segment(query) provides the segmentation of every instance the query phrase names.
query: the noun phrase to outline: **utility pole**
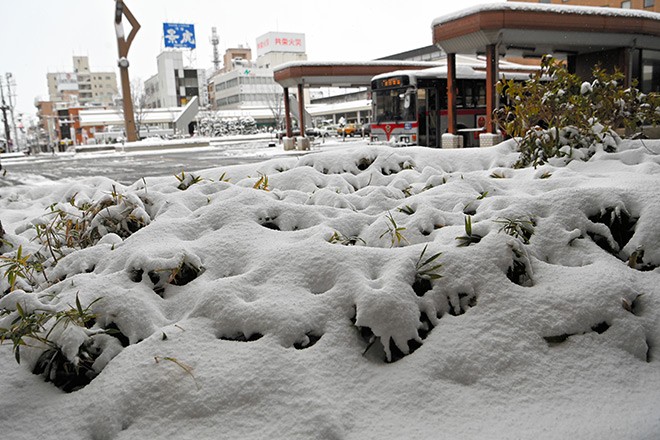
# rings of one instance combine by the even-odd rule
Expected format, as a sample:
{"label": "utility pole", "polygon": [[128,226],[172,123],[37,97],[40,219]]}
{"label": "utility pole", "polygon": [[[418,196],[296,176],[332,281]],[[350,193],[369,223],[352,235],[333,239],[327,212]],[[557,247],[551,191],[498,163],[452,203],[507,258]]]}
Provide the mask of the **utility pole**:
{"label": "utility pole", "polygon": [[10,110],[10,114],[13,128],[14,128],[14,147],[15,151],[19,151],[19,140],[17,128],[14,117],[14,105],[12,101],[11,83],[13,76],[11,73],[7,72],[6,75],[8,93],[8,97]]}
{"label": "utility pole", "polygon": [[[116,0],[115,19],[115,29],[117,38],[119,59],[118,62],[122,86],[122,98],[125,128],[128,142],[133,142],[138,140],[135,123],[135,119],[131,94],[129,74],[128,70],[129,64],[127,57],[132,42],[140,28],[140,24],[135,18],[122,0]],[[127,38],[125,37],[122,20],[123,15],[126,17],[132,28]]]}
{"label": "utility pole", "polygon": [[0,79],[0,89],[1,105],[0,109],[2,110],[4,125],[5,134],[5,138],[7,142],[7,148],[9,148],[9,144],[11,141],[11,136],[8,122],[7,117],[7,111],[8,107],[5,102],[3,87],[1,76]]}

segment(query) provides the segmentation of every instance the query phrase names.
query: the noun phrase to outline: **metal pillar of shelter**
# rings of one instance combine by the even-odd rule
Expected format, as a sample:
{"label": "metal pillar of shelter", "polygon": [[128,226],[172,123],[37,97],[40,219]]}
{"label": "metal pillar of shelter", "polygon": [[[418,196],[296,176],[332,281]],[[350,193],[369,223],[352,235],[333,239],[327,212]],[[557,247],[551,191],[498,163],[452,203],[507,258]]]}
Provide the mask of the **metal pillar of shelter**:
{"label": "metal pillar of shelter", "polygon": [[494,111],[496,110],[497,104],[496,86],[498,79],[498,63],[499,59],[497,45],[491,44],[486,47],[486,59],[487,57],[486,74],[486,133],[493,134],[497,133],[494,118]]}
{"label": "metal pillar of shelter", "polygon": [[453,135],[457,134],[456,103],[456,96],[457,92],[456,83],[456,57],[454,53],[447,53],[447,103],[448,107],[447,118],[447,132]]}
{"label": "metal pillar of shelter", "polygon": [[293,136],[292,124],[290,112],[290,105],[289,88],[284,86],[283,92],[285,116],[286,136],[290,138]]}
{"label": "metal pillar of shelter", "polygon": [[[299,122],[300,136],[305,138],[305,121],[304,114],[305,110],[304,103],[304,85],[300,83],[297,84],[298,100],[298,108]],[[285,113],[286,135],[288,138],[293,137],[290,100],[289,95],[289,88],[284,86],[284,109]]]}
{"label": "metal pillar of shelter", "polygon": [[305,138],[305,132],[304,109],[304,91],[303,84],[299,83],[297,88],[298,90],[298,104],[299,120],[300,136]]}

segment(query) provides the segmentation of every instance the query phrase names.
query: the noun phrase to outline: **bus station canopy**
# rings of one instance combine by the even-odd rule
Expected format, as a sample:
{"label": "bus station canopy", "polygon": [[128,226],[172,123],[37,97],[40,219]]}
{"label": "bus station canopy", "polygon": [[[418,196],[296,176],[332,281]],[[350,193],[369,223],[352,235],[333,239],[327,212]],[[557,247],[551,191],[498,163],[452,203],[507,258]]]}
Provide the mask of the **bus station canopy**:
{"label": "bus station canopy", "polygon": [[[530,57],[539,57],[545,54],[551,54],[567,60],[568,70],[586,79],[591,76],[593,66],[599,64],[605,69],[622,71],[625,76],[625,85],[631,85],[634,78],[640,81],[645,58],[655,58],[660,48],[660,14],[644,11],[627,9],[528,3],[509,2],[503,3],[480,5],[437,18],[432,23],[433,43],[447,53],[449,72],[455,72],[455,54],[485,53],[487,62],[486,93],[486,130],[489,135],[495,135],[497,131],[492,116],[497,104],[495,86],[498,77],[497,72],[500,55]],[[447,87],[449,122],[448,133],[455,133],[455,103],[453,87],[454,75],[449,73]],[[658,86],[653,79],[647,88],[652,89]]]}
{"label": "bus station canopy", "polygon": [[514,2],[480,5],[437,18],[432,23],[433,43],[448,53],[483,53],[486,46],[497,45],[500,52],[515,56],[539,56],[549,53],[573,55],[605,51],[622,48],[660,50],[660,14],[640,10],[600,7],[593,7]]}
{"label": "bus station canopy", "polygon": [[293,62],[282,64],[274,69],[274,78],[283,88],[290,88],[302,85],[312,87],[365,87],[369,86],[372,78],[379,74],[402,70],[416,70],[438,66],[438,63],[428,62],[388,61],[376,61],[347,63],[331,62],[308,62]]}

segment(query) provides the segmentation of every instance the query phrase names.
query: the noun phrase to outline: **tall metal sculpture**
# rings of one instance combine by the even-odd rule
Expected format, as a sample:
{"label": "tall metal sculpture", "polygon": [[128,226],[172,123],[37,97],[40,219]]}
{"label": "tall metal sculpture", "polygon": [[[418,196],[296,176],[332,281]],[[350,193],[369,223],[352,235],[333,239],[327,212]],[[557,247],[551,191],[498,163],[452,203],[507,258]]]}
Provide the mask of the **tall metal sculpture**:
{"label": "tall metal sculpture", "polygon": [[[127,140],[131,142],[138,140],[135,123],[129,76],[128,70],[129,64],[127,57],[131,44],[137,33],[140,28],[140,24],[135,18],[122,0],[116,0],[115,21],[115,27],[117,39],[119,56],[118,63],[122,87],[122,96],[124,120]],[[125,36],[122,19],[124,15],[132,27],[127,39]]]}

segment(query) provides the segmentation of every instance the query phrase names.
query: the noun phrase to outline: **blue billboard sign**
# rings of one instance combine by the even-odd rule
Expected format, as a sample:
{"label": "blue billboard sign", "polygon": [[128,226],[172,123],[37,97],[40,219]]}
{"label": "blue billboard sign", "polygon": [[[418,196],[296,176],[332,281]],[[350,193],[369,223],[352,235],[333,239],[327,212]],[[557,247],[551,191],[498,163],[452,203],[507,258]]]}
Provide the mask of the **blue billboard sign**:
{"label": "blue billboard sign", "polygon": [[177,48],[196,49],[196,42],[194,25],[192,24],[168,23],[163,23],[163,27],[165,47],[172,48]]}

